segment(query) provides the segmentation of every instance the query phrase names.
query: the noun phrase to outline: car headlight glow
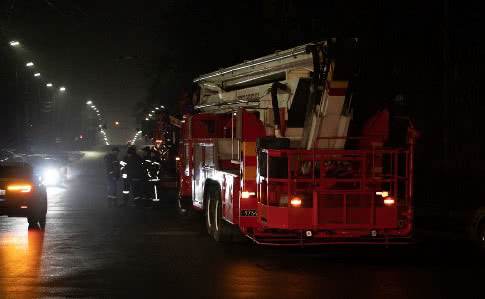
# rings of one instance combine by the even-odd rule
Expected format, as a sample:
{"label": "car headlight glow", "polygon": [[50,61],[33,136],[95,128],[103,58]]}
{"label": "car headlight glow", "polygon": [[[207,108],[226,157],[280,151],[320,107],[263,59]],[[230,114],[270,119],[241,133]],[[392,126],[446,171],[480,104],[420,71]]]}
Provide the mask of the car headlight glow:
{"label": "car headlight glow", "polygon": [[42,180],[45,185],[55,185],[59,183],[60,177],[59,170],[52,168],[47,168],[43,173]]}

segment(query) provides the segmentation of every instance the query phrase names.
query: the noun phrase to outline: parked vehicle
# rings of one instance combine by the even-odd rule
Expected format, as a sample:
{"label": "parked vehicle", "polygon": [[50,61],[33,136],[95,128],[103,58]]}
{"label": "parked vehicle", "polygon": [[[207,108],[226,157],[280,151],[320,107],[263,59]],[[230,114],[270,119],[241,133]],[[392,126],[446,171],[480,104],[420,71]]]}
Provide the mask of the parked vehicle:
{"label": "parked vehicle", "polygon": [[2,162],[0,165],[0,216],[17,217],[26,217],[30,227],[35,227],[39,224],[41,229],[45,229],[47,209],[47,195],[45,186],[36,178],[30,165],[22,162]]}

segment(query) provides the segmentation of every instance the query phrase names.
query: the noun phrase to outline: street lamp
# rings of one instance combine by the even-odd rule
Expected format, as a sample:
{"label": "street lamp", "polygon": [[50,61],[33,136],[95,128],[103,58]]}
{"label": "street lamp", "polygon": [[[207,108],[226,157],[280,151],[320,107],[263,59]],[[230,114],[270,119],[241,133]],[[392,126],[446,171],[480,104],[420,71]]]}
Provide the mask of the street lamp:
{"label": "street lamp", "polygon": [[20,43],[18,41],[14,40],[12,42],[11,40],[9,44],[14,47],[16,47],[20,45]]}
{"label": "street lamp", "polygon": [[34,66],[34,63],[33,62],[30,62],[26,63],[27,68],[28,67],[30,67]]}
{"label": "street lamp", "polygon": [[39,73],[35,73],[34,76],[36,77],[40,77],[41,74]]}
{"label": "street lamp", "polygon": [[92,105],[91,108],[95,109],[96,108],[95,105]]}
{"label": "street lamp", "polygon": [[148,119],[150,118],[145,118],[146,121],[150,120]]}
{"label": "street lamp", "polygon": [[116,125],[118,126],[120,124],[119,121],[116,121],[115,124]]}
{"label": "street lamp", "polygon": [[46,85],[47,87],[51,87],[54,85],[51,83],[47,83]]}
{"label": "street lamp", "polygon": [[91,105],[92,103],[91,99],[90,101],[89,99],[86,103],[87,105]]}
{"label": "street lamp", "polygon": [[60,87],[59,89],[60,91],[64,91],[67,89],[64,87]]}

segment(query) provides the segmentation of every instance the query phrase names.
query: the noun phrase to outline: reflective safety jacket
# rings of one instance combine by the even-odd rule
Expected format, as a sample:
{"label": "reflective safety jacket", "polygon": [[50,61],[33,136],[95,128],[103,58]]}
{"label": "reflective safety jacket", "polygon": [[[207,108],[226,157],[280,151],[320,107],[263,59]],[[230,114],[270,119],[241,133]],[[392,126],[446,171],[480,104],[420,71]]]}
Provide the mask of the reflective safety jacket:
{"label": "reflective safety jacket", "polygon": [[138,155],[137,154],[133,154],[130,156],[126,156],[120,163],[121,167],[122,177],[124,179],[137,179],[142,180],[146,178],[146,175],[144,171],[143,162],[142,158]]}
{"label": "reflective safety jacket", "polygon": [[144,165],[148,180],[149,181],[156,182],[160,180],[160,169],[161,165],[160,164],[160,160],[151,158],[153,159],[147,159],[144,161]]}

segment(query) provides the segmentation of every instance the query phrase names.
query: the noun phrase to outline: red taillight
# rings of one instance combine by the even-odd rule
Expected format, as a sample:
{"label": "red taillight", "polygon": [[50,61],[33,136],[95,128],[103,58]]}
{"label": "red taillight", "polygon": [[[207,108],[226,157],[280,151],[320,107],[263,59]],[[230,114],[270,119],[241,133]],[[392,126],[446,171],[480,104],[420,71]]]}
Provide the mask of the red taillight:
{"label": "red taillight", "polygon": [[26,193],[31,192],[32,188],[32,185],[26,184],[16,184],[14,185],[9,185],[7,186],[7,190],[13,192],[17,192]]}
{"label": "red taillight", "polygon": [[391,197],[386,197],[384,200],[384,205],[389,207],[394,205],[395,203],[395,199]]}
{"label": "red taillight", "polygon": [[302,200],[298,197],[293,197],[290,202],[291,206],[296,207],[300,207],[302,203]]}

